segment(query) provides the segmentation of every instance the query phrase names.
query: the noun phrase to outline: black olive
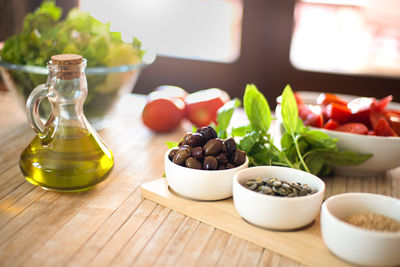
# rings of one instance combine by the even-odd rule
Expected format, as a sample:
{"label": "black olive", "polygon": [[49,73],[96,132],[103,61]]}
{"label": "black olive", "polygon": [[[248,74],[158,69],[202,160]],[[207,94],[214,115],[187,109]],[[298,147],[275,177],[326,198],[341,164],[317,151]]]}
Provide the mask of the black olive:
{"label": "black olive", "polygon": [[226,169],[226,165],[225,164],[221,164],[218,166],[218,170],[225,170]]}
{"label": "black olive", "polygon": [[168,158],[172,161],[175,154],[178,150],[179,149],[172,149],[169,153]]}
{"label": "black olive", "polygon": [[205,156],[212,155],[216,156],[216,155],[220,154],[222,146],[222,141],[219,139],[211,139],[203,146],[204,150]]}
{"label": "black olive", "polygon": [[192,157],[188,157],[185,162],[185,166],[189,168],[198,169],[202,169],[202,165],[201,162],[196,159]]}
{"label": "black olive", "polygon": [[227,151],[227,154],[230,155],[236,150],[236,143],[233,138],[230,138],[226,140],[225,139],[224,143],[226,147]]}
{"label": "black olive", "polygon": [[216,158],[220,164],[226,164],[228,163],[228,159],[227,158],[224,154],[221,154],[216,157]]}
{"label": "black olive", "polygon": [[217,138],[217,134],[214,128],[210,126],[206,126],[198,129],[197,132],[198,133],[202,135],[205,141],[206,142],[211,139]]}
{"label": "black olive", "polygon": [[185,143],[185,145],[187,145],[191,147],[200,147],[204,145],[205,143],[205,142],[201,134],[197,133],[195,133],[188,137]]}
{"label": "black olive", "polygon": [[176,164],[184,166],[185,162],[185,161],[190,155],[190,148],[185,147],[178,150],[175,154],[173,158],[173,162]]}
{"label": "black olive", "polygon": [[203,168],[206,170],[216,170],[218,167],[218,163],[217,159],[213,156],[206,156],[203,162]]}
{"label": "black olive", "polygon": [[227,148],[224,142],[223,143],[221,149],[221,153],[225,155],[225,156],[228,155],[227,152]]}
{"label": "black olive", "polygon": [[236,168],[235,167],[233,164],[229,163],[226,165],[226,169]]}
{"label": "black olive", "polygon": [[195,147],[191,149],[191,157],[193,157],[198,160],[201,161],[204,159],[204,149],[201,147]]}
{"label": "black olive", "polygon": [[231,161],[232,164],[236,166],[242,165],[246,160],[246,156],[245,152],[244,152],[240,150],[235,150],[235,151],[232,156]]}
{"label": "black olive", "polygon": [[192,137],[192,133],[186,133],[183,137],[181,141],[179,142],[178,147],[181,147],[186,144],[186,142],[191,135]]}

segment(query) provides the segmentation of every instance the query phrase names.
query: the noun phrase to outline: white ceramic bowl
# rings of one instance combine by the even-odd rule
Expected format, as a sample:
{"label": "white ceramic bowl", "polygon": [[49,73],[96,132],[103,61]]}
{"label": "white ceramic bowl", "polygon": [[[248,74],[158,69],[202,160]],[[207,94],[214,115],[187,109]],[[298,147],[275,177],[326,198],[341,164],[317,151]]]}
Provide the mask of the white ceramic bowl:
{"label": "white ceramic bowl", "polygon": [[[330,136],[338,139],[337,146],[340,150],[349,150],[357,152],[361,154],[373,154],[373,157],[372,157],[363,163],[355,166],[334,166],[334,170],[336,173],[348,175],[361,175],[363,176],[381,173],[400,166],[400,137],[391,137],[371,136],[348,133],[344,132],[311,127],[311,128],[325,132]],[[303,100],[304,104],[316,104],[316,100],[320,94],[319,92],[306,92],[302,91],[297,93],[299,93]],[[335,94],[338,96],[349,102],[350,101],[358,97],[358,96],[339,94]],[[400,104],[391,102],[388,107],[392,109],[400,110]],[[279,112],[278,108],[275,112]]]}
{"label": "white ceramic bowl", "polygon": [[323,203],[321,211],[321,230],[323,239],[327,247],[337,256],[347,261],[357,264],[363,265],[386,266],[400,266],[400,232],[381,232],[363,229],[347,223],[339,219],[355,213],[366,212],[371,212],[380,214],[394,219],[400,222],[400,200],[382,195],[363,193],[347,193],[333,196],[329,198]]}
{"label": "white ceramic bowl", "polygon": [[400,137],[391,137],[371,136],[354,134],[338,131],[315,128],[326,133],[330,136],[338,139],[337,146],[339,150],[348,150],[355,151],[361,154],[373,154],[373,156],[365,162],[355,166],[334,166],[335,173],[338,173],[352,175],[373,175],[377,173],[381,173],[400,166]]}
{"label": "white ceramic bowl", "polygon": [[243,164],[235,168],[223,170],[216,170],[214,171],[193,169],[181,166],[174,163],[167,157],[171,149],[165,153],[164,161],[165,165],[165,172],[167,183],[171,189],[177,193],[186,197],[198,200],[219,200],[231,197],[232,195],[232,185],[233,175],[237,172],[248,167],[248,159],[246,156],[246,162]]}
{"label": "white ceramic bowl", "polygon": [[[247,221],[258,226],[276,230],[291,230],[303,227],[309,224],[315,219],[319,212],[324,194],[325,186],[324,182],[316,176],[300,170],[290,168],[273,166],[260,166],[246,169],[235,174],[233,184],[233,198],[235,207],[239,214]],[[260,193],[249,190],[242,185],[249,179],[257,177],[276,178],[289,182],[298,182],[302,184],[307,184],[313,189],[317,189],[316,193],[310,195],[290,198],[265,195]]]}

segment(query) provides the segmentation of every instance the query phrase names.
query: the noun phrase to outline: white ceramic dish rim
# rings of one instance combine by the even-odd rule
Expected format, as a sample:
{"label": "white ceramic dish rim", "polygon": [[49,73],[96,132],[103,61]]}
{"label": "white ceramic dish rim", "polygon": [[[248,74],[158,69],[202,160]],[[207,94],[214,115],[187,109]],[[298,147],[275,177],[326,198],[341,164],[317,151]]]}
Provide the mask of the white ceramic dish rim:
{"label": "white ceramic dish rim", "polygon": [[[325,132],[333,132],[339,135],[350,136],[355,136],[358,138],[368,140],[374,140],[372,139],[381,140],[400,140],[400,137],[391,137],[367,135],[354,134],[340,131],[331,130],[323,129],[325,128],[310,127],[311,129],[318,130]],[[306,102],[309,101],[315,101],[319,95],[322,93],[328,93],[326,92],[314,92],[302,91],[298,91],[298,92],[305,102],[305,104],[315,104],[315,102],[314,103]],[[348,101],[357,98],[362,97],[360,96],[332,93]],[[389,105],[390,108],[399,109],[400,111],[400,103],[392,102]]]}
{"label": "white ceramic dish rim", "polygon": [[178,147],[174,147],[169,149],[168,149],[165,154],[165,156],[169,161],[169,162],[173,164],[179,169],[180,168],[184,168],[182,169],[187,170],[189,169],[195,172],[202,172],[206,171],[207,173],[212,172],[210,173],[216,172],[220,173],[229,172],[238,168],[249,162],[247,155],[246,156],[246,161],[242,164],[238,166],[235,166],[235,168],[220,170],[211,170],[195,169],[186,167],[176,164],[172,161],[170,160],[168,156],[171,150],[176,149],[178,149]]}
{"label": "white ceramic dish rim", "polygon": [[334,199],[344,198],[354,196],[369,196],[377,198],[378,197],[384,199],[384,201],[400,201],[400,200],[392,197],[377,194],[367,193],[345,193],[336,195],[330,197],[323,202],[322,206],[325,210],[332,218],[337,224],[346,229],[346,228],[352,231],[358,232],[360,234],[369,235],[373,237],[379,237],[396,239],[400,238],[400,232],[387,232],[370,230],[355,226],[345,222],[336,216],[329,210],[328,206],[328,202],[336,201]]}
{"label": "white ceramic dish rim", "polygon": [[[272,196],[259,193],[251,190],[247,188],[238,181],[238,179],[240,172],[239,172],[234,175],[234,182],[239,184],[240,186],[249,191],[249,193],[256,197],[256,198],[265,199],[275,199],[279,198],[283,201],[288,201],[286,202],[295,201],[299,199],[297,198],[301,198],[303,199],[308,198],[312,198],[314,194],[304,196],[294,197],[284,197]],[[255,167],[250,167],[242,171],[247,170],[254,168],[259,168],[272,167],[290,169],[296,171],[305,172],[303,171],[291,168],[280,166],[257,166]],[[315,194],[324,190],[325,190],[325,183],[318,177],[312,174],[309,174],[319,179],[316,181],[322,185],[321,187]],[[283,178],[281,181],[285,181]],[[247,178],[247,180],[251,178]]]}

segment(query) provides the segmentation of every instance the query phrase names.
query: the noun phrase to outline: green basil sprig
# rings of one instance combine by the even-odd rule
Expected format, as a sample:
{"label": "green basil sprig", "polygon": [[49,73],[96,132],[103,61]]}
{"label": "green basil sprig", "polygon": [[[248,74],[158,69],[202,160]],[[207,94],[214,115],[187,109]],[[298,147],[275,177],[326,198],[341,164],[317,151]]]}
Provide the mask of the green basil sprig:
{"label": "green basil sprig", "polygon": [[[272,137],[268,132],[272,119],[271,112],[267,101],[263,95],[254,84],[247,84],[243,99],[244,109],[250,124],[245,126],[237,127],[232,129],[231,133],[239,142],[239,148],[245,151],[248,157],[251,166],[264,165],[270,165],[285,166],[293,168],[301,169],[316,175],[326,175],[330,173],[332,165],[343,165],[348,166],[360,164],[370,158],[372,154],[362,155],[352,151],[338,151],[336,144],[337,139],[331,137],[326,133],[316,130],[312,130],[304,126],[298,115],[298,107],[291,87],[287,85],[282,94],[282,102],[281,106],[282,124],[286,131],[282,136],[280,142],[280,148],[275,145]],[[227,134],[226,130],[232,116],[233,110],[240,105],[230,103],[218,113],[218,125],[217,127],[220,138],[226,138]]]}

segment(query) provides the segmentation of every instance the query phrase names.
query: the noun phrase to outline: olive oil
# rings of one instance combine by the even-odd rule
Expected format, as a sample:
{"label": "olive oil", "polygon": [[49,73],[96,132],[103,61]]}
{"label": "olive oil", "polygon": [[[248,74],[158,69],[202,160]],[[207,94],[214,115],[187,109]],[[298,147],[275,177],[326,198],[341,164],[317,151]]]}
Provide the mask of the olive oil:
{"label": "olive oil", "polygon": [[22,153],[20,159],[20,168],[27,180],[33,184],[48,189],[59,191],[69,191],[71,192],[84,191],[89,189],[106,178],[111,171],[113,166],[113,157],[112,153],[97,136],[82,128],[69,126],[63,126],[56,129],[50,128],[44,137],[36,136],[28,146]]}

